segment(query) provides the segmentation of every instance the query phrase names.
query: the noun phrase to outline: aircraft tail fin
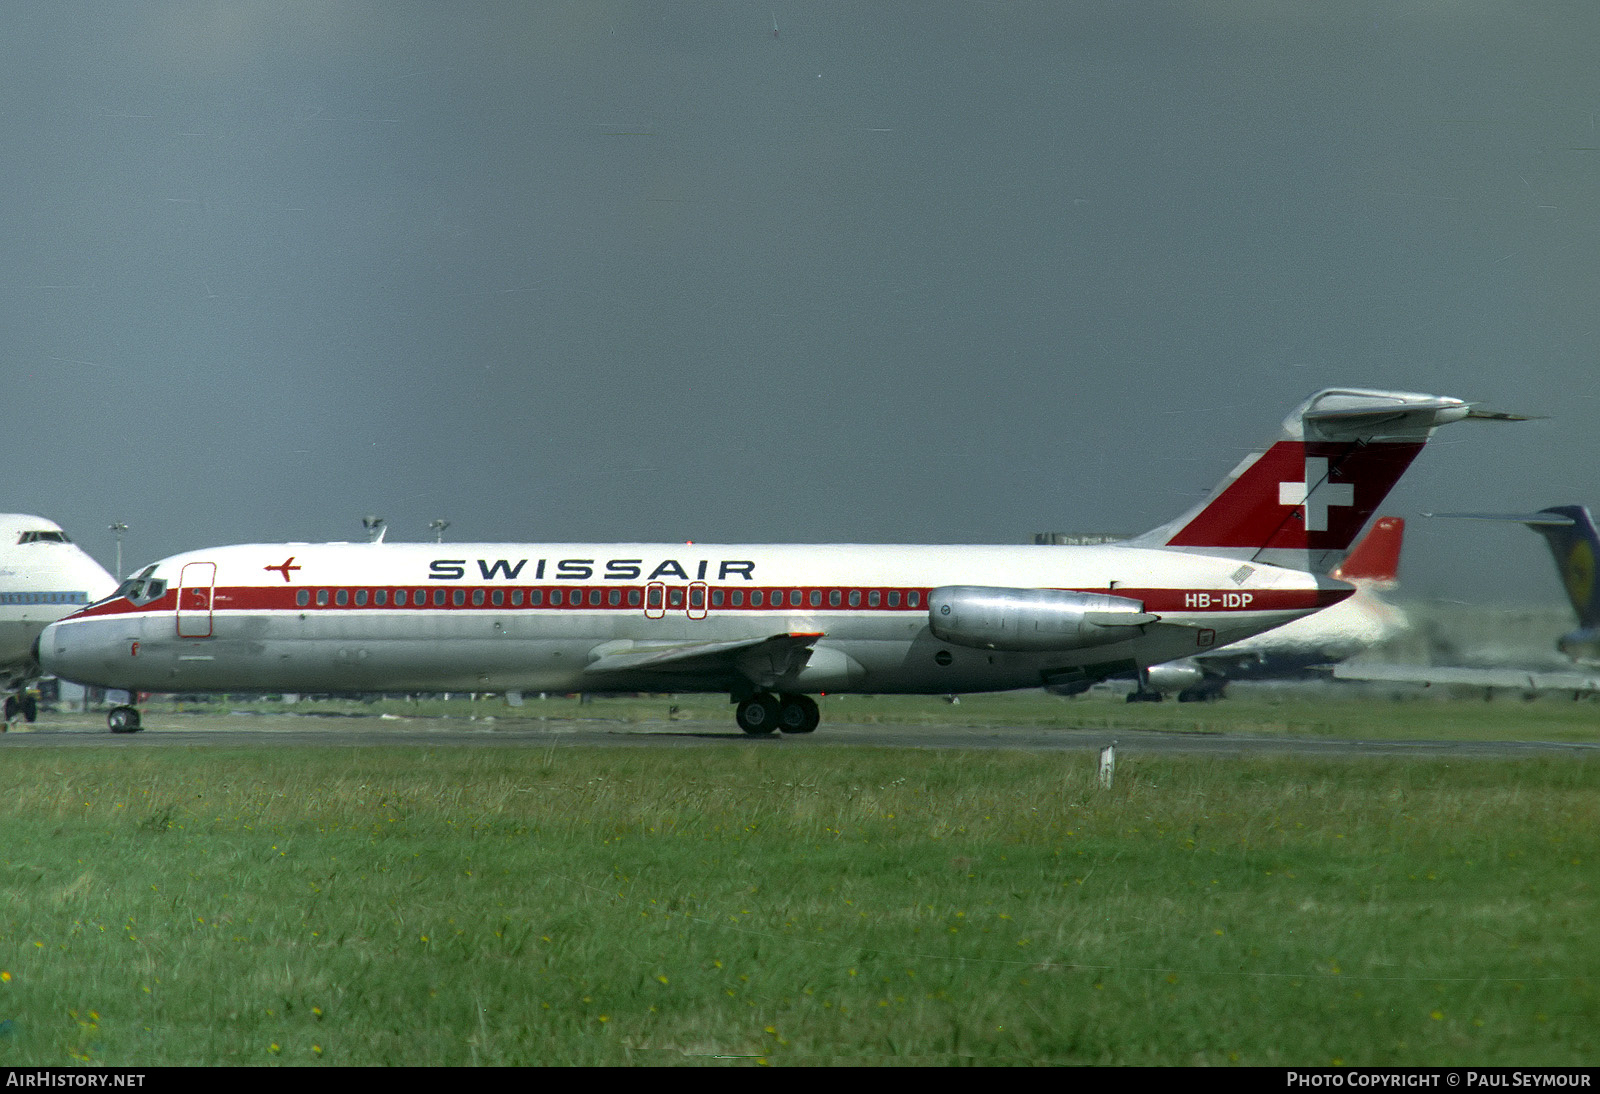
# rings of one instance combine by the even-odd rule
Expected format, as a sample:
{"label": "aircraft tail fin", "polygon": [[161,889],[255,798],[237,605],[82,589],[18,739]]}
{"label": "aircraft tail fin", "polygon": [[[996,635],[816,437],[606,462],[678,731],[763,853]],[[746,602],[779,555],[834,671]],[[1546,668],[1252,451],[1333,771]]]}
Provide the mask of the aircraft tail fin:
{"label": "aircraft tail fin", "polygon": [[1584,506],[1552,506],[1533,513],[1467,513],[1425,514],[1430,516],[1455,517],[1521,523],[1543,536],[1549,546],[1570,601],[1583,628],[1600,627],[1600,584],[1595,581],[1596,561],[1600,556],[1600,539],[1593,517]]}
{"label": "aircraft tail fin", "polygon": [[1593,628],[1600,625],[1600,585],[1596,581],[1596,560],[1600,555],[1600,540],[1593,517],[1584,506],[1558,506],[1543,510],[1539,515],[1569,518],[1570,523],[1559,523],[1552,520],[1524,521],[1529,527],[1543,535],[1549,545],[1570,600],[1582,627]]}
{"label": "aircraft tail fin", "polygon": [[1316,393],[1289,413],[1276,440],[1245,458],[1206,499],[1179,518],[1127,542],[1131,546],[1162,547],[1235,558],[1324,574],[1344,555],[1366,523],[1439,426],[1469,418],[1504,419],[1516,417],[1478,409],[1459,399],[1417,393],[1362,389],[1329,389]]}
{"label": "aircraft tail fin", "polygon": [[1330,576],[1337,580],[1383,587],[1393,586],[1398,580],[1398,570],[1405,528],[1404,518],[1386,516],[1377,518],[1372,527],[1345,558],[1331,571]]}

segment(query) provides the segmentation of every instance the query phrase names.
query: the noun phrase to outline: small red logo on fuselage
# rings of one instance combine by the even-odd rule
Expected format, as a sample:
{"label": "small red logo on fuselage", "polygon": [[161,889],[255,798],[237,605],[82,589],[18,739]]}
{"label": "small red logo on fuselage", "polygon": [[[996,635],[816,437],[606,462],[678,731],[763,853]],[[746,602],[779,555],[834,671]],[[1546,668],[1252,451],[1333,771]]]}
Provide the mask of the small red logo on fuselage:
{"label": "small red logo on fuselage", "polygon": [[275,566],[271,565],[265,566],[263,570],[281,573],[286,583],[290,581],[290,571],[297,571],[302,568],[293,564],[295,556],[291,556],[283,563]]}

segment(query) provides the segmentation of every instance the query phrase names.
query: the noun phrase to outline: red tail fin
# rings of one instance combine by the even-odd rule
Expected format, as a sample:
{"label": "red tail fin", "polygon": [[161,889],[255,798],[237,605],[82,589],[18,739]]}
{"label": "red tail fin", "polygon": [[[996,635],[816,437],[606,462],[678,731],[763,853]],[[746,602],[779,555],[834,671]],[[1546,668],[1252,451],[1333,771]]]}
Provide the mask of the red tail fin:
{"label": "red tail fin", "polygon": [[1392,584],[1396,582],[1405,526],[1405,519],[1397,517],[1380,517],[1367,534],[1330,574],[1335,580]]}
{"label": "red tail fin", "polygon": [[1339,552],[1348,549],[1363,526],[1421,450],[1424,442],[1346,443],[1279,441],[1227,486],[1218,497],[1169,540],[1173,547],[1279,548]]}
{"label": "red tail fin", "polygon": [[1461,400],[1415,393],[1358,389],[1330,389],[1317,393],[1291,412],[1274,442],[1244,459],[1207,499],[1169,523],[1128,542],[1135,547],[1163,547],[1253,561],[1323,574],[1348,550],[1363,527],[1439,426],[1480,414]]}

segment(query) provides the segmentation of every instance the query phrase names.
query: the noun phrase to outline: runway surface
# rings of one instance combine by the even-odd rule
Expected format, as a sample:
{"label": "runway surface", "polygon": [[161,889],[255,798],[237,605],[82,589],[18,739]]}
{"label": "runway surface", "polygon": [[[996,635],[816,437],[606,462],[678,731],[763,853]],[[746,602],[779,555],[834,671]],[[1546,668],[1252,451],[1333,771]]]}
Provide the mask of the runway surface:
{"label": "runway surface", "polygon": [[130,748],[500,747],[517,748],[588,747],[690,748],[717,745],[793,749],[851,747],[930,749],[1007,749],[1044,752],[1090,751],[1114,742],[1123,754],[1217,755],[1526,757],[1540,755],[1600,756],[1600,744],[1544,742],[1388,741],[1213,733],[1025,727],[901,726],[826,724],[810,735],[752,738],[728,722],[692,721],[629,723],[601,720],[516,720],[307,716],[184,712],[146,715],[147,728],[136,734],[111,734],[102,714],[46,714],[35,725],[17,725],[0,737],[0,749],[98,747]]}

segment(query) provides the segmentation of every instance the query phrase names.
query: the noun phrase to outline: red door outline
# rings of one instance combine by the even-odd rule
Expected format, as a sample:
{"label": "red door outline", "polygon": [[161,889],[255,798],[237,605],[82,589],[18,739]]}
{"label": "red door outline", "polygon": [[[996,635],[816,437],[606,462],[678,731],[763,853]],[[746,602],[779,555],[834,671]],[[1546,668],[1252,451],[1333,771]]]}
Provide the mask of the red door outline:
{"label": "red door outline", "polygon": [[217,564],[207,562],[186,563],[181,571],[176,608],[177,636],[197,638],[211,637],[213,633],[213,591]]}
{"label": "red door outline", "polygon": [[694,582],[686,586],[652,582],[645,586],[644,615],[650,619],[662,619],[668,614],[684,613],[690,620],[701,620],[706,618],[709,601],[709,588],[706,582]]}
{"label": "red door outline", "polygon": [[662,619],[666,612],[666,596],[664,583],[654,582],[646,585],[644,614],[647,619]]}

